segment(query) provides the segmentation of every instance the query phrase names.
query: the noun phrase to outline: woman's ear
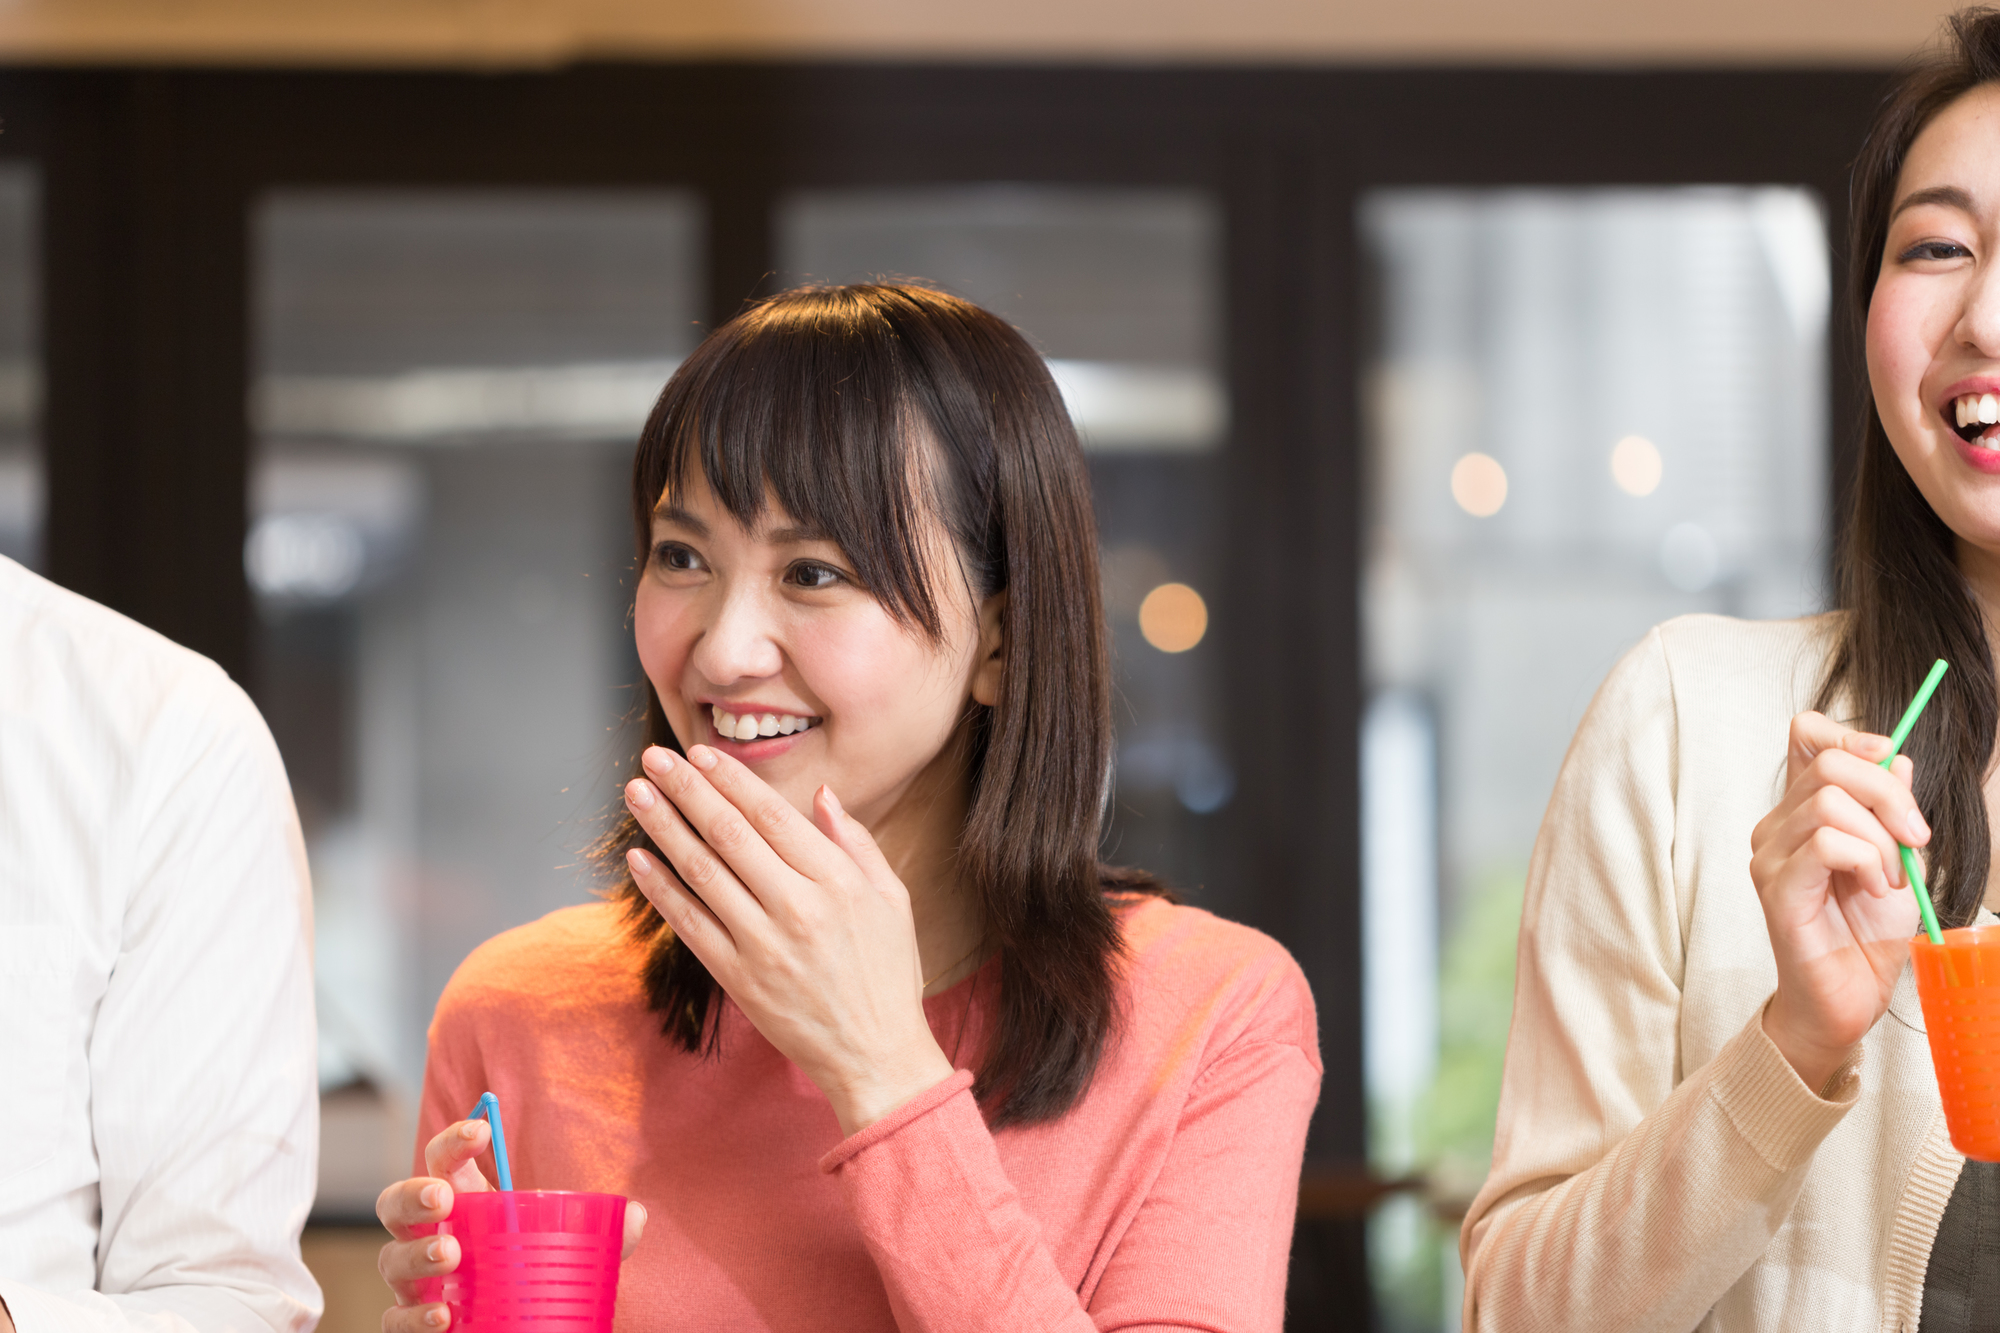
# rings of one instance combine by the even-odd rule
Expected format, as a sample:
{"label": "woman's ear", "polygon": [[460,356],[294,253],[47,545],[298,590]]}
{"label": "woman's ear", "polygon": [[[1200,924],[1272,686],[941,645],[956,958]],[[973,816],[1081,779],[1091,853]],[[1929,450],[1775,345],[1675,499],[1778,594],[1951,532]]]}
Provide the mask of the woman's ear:
{"label": "woman's ear", "polygon": [[978,655],[973,677],[971,693],[975,702],[990,707],[998,702],[1006,655],[1006,640],[1004,622],[1008,594],[1005,588],[985,599],[980,608]]}

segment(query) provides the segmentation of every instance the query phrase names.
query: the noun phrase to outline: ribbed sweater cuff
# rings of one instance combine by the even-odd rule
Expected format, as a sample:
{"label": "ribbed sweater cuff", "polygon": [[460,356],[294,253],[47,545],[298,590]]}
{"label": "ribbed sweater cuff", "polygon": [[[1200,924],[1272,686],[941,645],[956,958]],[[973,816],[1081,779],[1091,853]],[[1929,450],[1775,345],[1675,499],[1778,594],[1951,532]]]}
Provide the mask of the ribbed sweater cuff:
{"label": "ribbed sweater cuff", "polygon": [[819,1165],[822,1172],[831,1173],[858,1153],[896,1133],[905,1126],[943,1105],[974,1082],[974,1076],[969,1070],[958,1070],[953,1075],[907,1101],[880,1119],[845,1139],[821,1158]]}
{"label": "ribbed sweater cuff", "polygon": [[1771,1169],[1787,1173],[1805,1162],[1858,1099],[1861,1050],[1858,1046],[1818,1094],[1805,1084],[1761,1027],[1764,1006],[1760,1006],[1743,1030],[1724,1047],[1710,1068],[1711,1094],[1743,1138]]}

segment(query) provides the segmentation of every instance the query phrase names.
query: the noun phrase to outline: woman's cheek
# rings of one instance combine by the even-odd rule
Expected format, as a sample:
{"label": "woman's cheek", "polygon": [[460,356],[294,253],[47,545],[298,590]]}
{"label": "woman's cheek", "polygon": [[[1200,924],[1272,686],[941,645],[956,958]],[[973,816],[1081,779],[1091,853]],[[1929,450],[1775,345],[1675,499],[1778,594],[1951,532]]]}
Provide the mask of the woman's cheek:
{"label": "woman's cheek", "polygon": [[1923,416],[1923,380],[1933,360],[1932,340],[1928,335],[1928,312],[1908,285],[1891,279],[1878,283],[1868,313],[1866,345],[1869,374],[1877,409],[1899,452],[1914,442],[1907,437]]}
{"label": "woman's cheek", "polygon": [[645,674],[664,704],[671,708],[670,696],[677,697],[683,665],[686,661],[689,637],[681,623],[685,612],[673,599],[643,585],[635,601],[634,618],[635,647]]}

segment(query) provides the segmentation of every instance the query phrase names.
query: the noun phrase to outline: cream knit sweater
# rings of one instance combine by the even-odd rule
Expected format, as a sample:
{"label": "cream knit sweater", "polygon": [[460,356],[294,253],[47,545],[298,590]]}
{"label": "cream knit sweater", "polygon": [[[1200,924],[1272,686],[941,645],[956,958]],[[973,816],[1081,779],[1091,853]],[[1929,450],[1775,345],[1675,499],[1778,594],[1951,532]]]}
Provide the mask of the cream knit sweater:
{"label": "cream knit sweater", "polygon": [[1761,1012],[1777,981],[1766,928],[1748,869],[1751,830],[1781,795],[1789,718],[1810,706],[1832,645],[1833,617],[1759,624],[1703,615],[1666,622],[1626,655],[1599,690],[1569,750],[1534,850],[1520,934],[1515,999],[1491,1173],[1463,1223],[1467,1330],[1916,1330],[1929,1251],[1962,1163],[1947,1139],[1912,975],[1906,967],[1888,1010],[1850,1063],[1818,1092],[1803,1084],[1761,1030]]}

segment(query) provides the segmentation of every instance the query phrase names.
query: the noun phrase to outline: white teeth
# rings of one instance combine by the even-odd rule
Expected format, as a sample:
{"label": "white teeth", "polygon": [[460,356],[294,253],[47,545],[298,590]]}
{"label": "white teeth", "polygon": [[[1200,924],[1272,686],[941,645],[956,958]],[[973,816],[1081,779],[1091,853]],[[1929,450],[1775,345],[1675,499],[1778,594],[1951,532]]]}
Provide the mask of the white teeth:
{"label": "white teeth", "polygon": [[725,739],[747,740],[780,735],[789,735],[808,730],[816,722],[814,718],[787,714],[783,715],[772,713],[735,715],[724,710],[719,706],[711,705],[714,733]]}
{"label": "white teeth", "polygon": [[1961,397],[1954,400],[1955,420],[1955,425],[1961,428],[1969,424],[1967,405],[1967,398]]}
{"label": "white teeth", "polygon": [[1985,424],[2000,422],[2000,397],[1993,394],[1985,394],[1979,399],[1978,412],[1978,421]]}

